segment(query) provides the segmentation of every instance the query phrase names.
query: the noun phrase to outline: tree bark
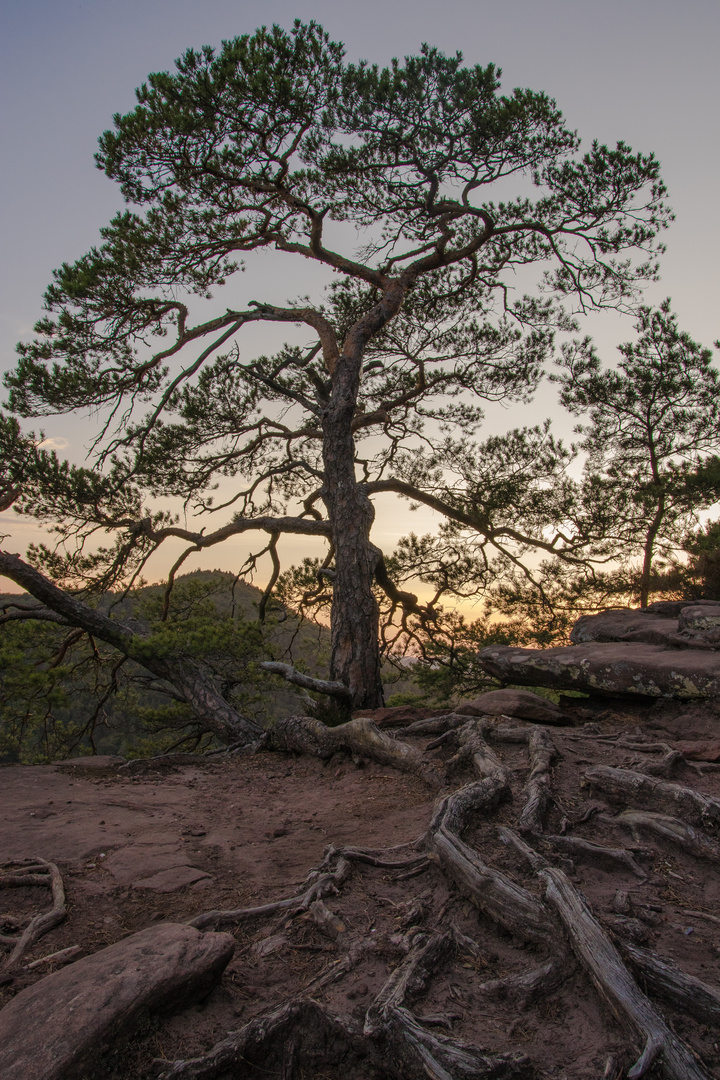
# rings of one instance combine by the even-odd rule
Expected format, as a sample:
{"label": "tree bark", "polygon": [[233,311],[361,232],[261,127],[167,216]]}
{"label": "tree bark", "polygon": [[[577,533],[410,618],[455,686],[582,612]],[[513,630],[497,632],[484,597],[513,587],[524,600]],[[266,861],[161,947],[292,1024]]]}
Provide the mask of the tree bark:
{"label": "tree bark", "polygon": [[323,454],[325,473],[323,496],[332,525],[335,554],[335,571],[331,620],[331,646],[330,679],[344,683],[349,688],[352,707],[374,709],[384,704],[380,667],[379,638],[379,611],[373,590],[378,553],[370,541],[370,532],[374,518],[374,506],[356,480],[352,428],[359,384],[360,361],[341,355],[336,370],[332,397],[323,417]]}
{"label": "tree bark", "polygon": [[377,301],[348,331],[341,350],[336,354],[328,355],[333,390],[322,413],[324,480],[322,494],[329,516],[335,553],[335,571],[331,620],[331,680],[339,680],[349,688],[353,708],[375,708],[384,705],[380,666],[379,611],[373,590],[381,554],[369,541],[375,510],[367,493],[357,480],[355,472],[355,449],[353,431],[365,349],[369,341],[396,316],[416,272],[408,269],[399,279],[383,279],[382,294]]}

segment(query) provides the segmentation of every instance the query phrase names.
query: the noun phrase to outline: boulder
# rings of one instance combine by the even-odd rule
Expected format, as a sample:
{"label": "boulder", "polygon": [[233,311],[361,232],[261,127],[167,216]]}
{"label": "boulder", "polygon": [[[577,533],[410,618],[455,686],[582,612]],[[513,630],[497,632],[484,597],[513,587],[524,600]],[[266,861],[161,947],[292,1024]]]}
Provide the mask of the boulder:
{"label": "boulder", "polygon": [[669,617],[678,617],[683,609],[688,606],[716,607],[720,606],[720,601],[702,599],[693,601],[684,600],[676,601],[657,601],[649,604],[646,610],[650,612],[663,614]]}
{"label": "boulder", "polygon": [[165,923],[143,930],[46,977],[22,991],[0,1011],[0,1077],[17,1080],[70,1080],[83,1074],[109,1043],[132,1027],[140,1014],[188,1003],[205,995],[220,978],[234,951],[235,939],[226,933],[204,933],[184,924]]}
{"label": "boulder", "polygon": [[544,724],[562,724],[567,722],[567,717],[555,703],[529,691],[510,689],[501,689],[487,692],[468,702],[464,702],[453,710],[456,713],[472,716],[487,715],[504,715]]}
{"label": "boulder", "polygon": [[544,650],[499,646],[486,647],[479,654],[479,662],[482,668],[494,677],[513,684],[543,686],[559,690],[573,690],[587,693],[687,700],[695,700],[720,696],[720,655],[712,650],[674,649],[656,645],[633,642],[604,643],[595,641],[567,647],[558,647]]}

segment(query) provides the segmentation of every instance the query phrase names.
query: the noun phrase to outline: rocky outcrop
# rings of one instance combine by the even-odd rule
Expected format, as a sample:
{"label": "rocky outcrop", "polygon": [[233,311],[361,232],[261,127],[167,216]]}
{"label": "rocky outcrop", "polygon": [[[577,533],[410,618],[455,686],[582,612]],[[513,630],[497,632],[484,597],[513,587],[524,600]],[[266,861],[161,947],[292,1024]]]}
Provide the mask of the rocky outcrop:
{"label": "rocky outcrop", "polygon": [[70,1080],[81,1075],[96,1060],[107,1044],[128,1029],[141,1014],[188,1003],[206,994],[218,980],[233,954],[235,941],[229,933],[202,933],[188,925],[167,923],[141,931],[40,980],[14,997],[0,1012],[0,1077],[16,1080]]}
{"label": "rocky outcrop", "polygon": [[570,636],[574,645],[592,642],[636,642],[694,649],[720,647],[720,603],[712,601],[698,601],[691,604],[672,601],[653,604],[644,609],[611,608],[595,615],[582,616],[575,624]]}
{"label": "rocky outcrop", "polygon": [[720,655],[713,650],[677,649],[659,645],[636,642],[593,642],[543,650],[495,646],[483,649],[479,654],[479,662],[483,669],[498,679],[515,684],[541,686],[557,689],[625,696],[695,700],[720,696]]}

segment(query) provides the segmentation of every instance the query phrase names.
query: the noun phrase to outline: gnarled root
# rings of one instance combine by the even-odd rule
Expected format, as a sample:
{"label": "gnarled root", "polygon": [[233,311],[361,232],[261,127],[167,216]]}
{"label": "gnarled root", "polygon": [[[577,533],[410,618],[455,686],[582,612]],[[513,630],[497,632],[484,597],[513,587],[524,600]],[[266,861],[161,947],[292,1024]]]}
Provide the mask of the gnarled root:
{"label": "gnarled root", "polygon": [[523,833],[542,833],[544,822],[552,801],[550,786],[552,763],[557,755],[556,747],[546,730],[536,725],[529,731],[528,748],[531,766],[531,771],[526,787],[526,802],[518,822],[518,828]]}
{"label": "gnarled root", "polygon": [[561,961],[551,960],[528,971],[498,979],[489,980],[479,985],[478,990],[484,996],[491,999],[517,1001],[521,1008],[524,1008],[541,995],[545,995],[557,988],[567,979],[568,973],[566,960]]}
{"label": "gnarled root", "polygon": [[442,777],[436,769],[428,763],[419,750],[382,732],[372,721],[366,718],[357,718],[335,727],[329,727],[317,719],[305,716],[296,716],[279,719],[266,733],[265,745],[272,750],[307,754],[321,758],[327,758],[342,750],[361,757],[366,757],[381,764],[393,766],[400,771],[417,776],[431,787],[438,788],[443,784]]}
{"label": "gnarled root", "polygon": [[528,1066],[527,1058],[523,1054],[492,1055],[452,1038],[430,1032],[404,1005],[407,996],[419,994],[424,988],[429,977],[440,964],[451,958],[454,952],[454,943],[451,934],[433,934],[429,938],[419,933],[417,940],[404,962],[392,973],[366,1014],[364,1033],[382,1048],[385,1062],[390,1072],[399,1078],[424,1075],[435,1080],[492,1077],[508,1077],[516,1075]]}
{"label": "gnarled root", "polygon": [[667,1080],[709,1080],[709,1074],[704,1071],[688,1048],[676,1036],[637,985],[623,963],[621,957],[579,893],[561,870],[548,866],[544,859],[509,829],[503,829],[503,834],[528,860],[544,884],[546,898],[554,907],[564,926],[576,957],[588,972],[598,991],[617,1017],[631,1026],[644,1043],[644,1048],[636,1063],[627,1073],[630,1080],[639,1080],[655,1063]]}
{"label": "gnarled root", "polygon": [[720,990],[683,971],[669,959],[663,958],[651,951],[629,942],[622,942],[619,949],[631,967],[641,978],[649,994],[662,1000],[696,1019],[720,1027]]}
{"label": "gnarled root", "polygon": [[413,736],[440,735],[462,726],[468,722],[468,716],[463,714],[450,713],[444,716],[429,718],[418,720],[405,727],[398,728],[395,732],[397,737]]}
{"label": "gnarled root", "polygon": [[448,775],[464,763],[470,763],[478,779],[493,778],[506,785],[509,791],[510,781],[510,774],[501,760],[485,739],[485,726],[482,719],[468,721],[454,733],[454,737],[460,749],[447,764]]}
{"label": "gnarled root", "polygon": [[7,935],[2,936],[2,943],[11,946],[11,952],[0,966],[0,972],[10,973],[18,969],[24,956],[38,939],[65,919],[67,910],[62,876],[56,864],[37,858],[6,864],[0,873],[0,887],[42,886],[51,888],[52,904],[49,909],[33,917],[17,938]]}
{"label": "gnarled root", "polygon": [[312,903],[328,895],[337,893],[339,888],[346,879],[351,868],[348,860],[340,858],[334,870],[322,873],[313,870],[306,881],[307,887],[303,893],[276,902],[255,907],[230,910],[215,910],[204,912],[189,921],[189,925],[201,930],[217,929],[239,925],[243,922],[280,913],[290,917],[309,909]]}
{"label": "gnarled root", "polygon": [[527,1058],[521,1054],[490,1054],[446,1036],[433,1034],[404,1006],[406,995],[419,993],[434,969],[452,954],[453,946],[448,935],[419,935],[406,960],[392,973],[368,1011],[363,1032],[352,1020],[338,1018],[313,999],[299,998],[275,1009],[228,1036],[200,1058],[176,1062],[162,1074],[161,1080],[210,1080],[231,1071],[234,1077],[253,1076],[257,1067],[270,1074],[280,1067],[284,1076],[298,1076],[303,1069],[320,1073],[328,1061],[337,1066],[360,1066],[368,1078],[405,1080],[410,1076],[424,1076],[437,1080],[475,1080],[516,1076],[527,1070]]}
{"label": "gnarled root", "polygon": [[549,867],[538,872],[546,887],[546,898],[554,906],[566,929],[576,956],[589,972],[599,992],[618,1017],[626,1019],[644,1041],[644,1049],[639,1059],[627,1074],[630,1080],[636,1080],[647,1072],[655,1061],[666,1080],[710,1080],[708,1075],[685,1045],[678,1039],[633,980],[606,934],[562,871]]}
{"label": "gnarled root", "polygon": [[448,877],[488,917],[523,940],[542,944],[555,951],[557,934],[553,923],[542,906],[533,896],[502,872],[486,864],[476,852],[460,840],[459,835],[470,808],[488,811],[508,795],[504,784],[493,778],[469,785],[439,802],[425,840],[428,857],[437,862]]}
{"label": "gnarled root", "polygon": [[258,1075],[257,1069],[272,1074],[279,1065],[287,1077],[297,1075],[297,1067],[315,1068],[316,1073],[329,1060],[340,1063],[347,1059],[366,1064],[368,1078],[382,1076],[380,1058],[371,1042],[362,1035],[358,1026],[351,1021],[340,1019],[314,1000],[299,998],[287,1003],[252,1021],[217,1044],[202,1057],[174,1062],[170,1068],[161,1074],[160,1080],[209,1080],[230,1072],[238,1078]]}
{"label": "gnarled root", "polygon": [[694,824],[716,829],[720,827],[720,800],[703,794],[689,787],[660,780],[640,772],[601,765],[585,770],[585,778],[590,785],[604,792],[607,796],[627,802],[642,802],[662,811],[671,809]]}
{"label": "gnarled root", "polygon": [[622,848],[612,848],[596,844],[581,838],[575,837],[555,835],[544,835],[543,840],[558,850],[571,855],[584,857],[601,864],[611,862],[618,863],[624,866],[640,879],[644,879],[648,876],[626,849]]}
{"label": "gnarled root", "polygon": [[644,830],[680,846],[687,852],[700,858],[714,862],[720,862],[720,844],[695,828],[676,818],[654,812],[630,810],[623,812],[614,818],[604,817],[603,819],[630,829],[634,836]]}

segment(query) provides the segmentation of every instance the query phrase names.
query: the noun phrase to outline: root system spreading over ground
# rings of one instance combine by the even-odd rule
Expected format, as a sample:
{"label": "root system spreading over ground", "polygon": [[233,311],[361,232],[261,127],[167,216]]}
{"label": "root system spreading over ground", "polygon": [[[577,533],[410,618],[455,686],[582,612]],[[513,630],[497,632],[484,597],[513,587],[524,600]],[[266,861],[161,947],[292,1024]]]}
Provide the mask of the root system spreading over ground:
{"label": "root system spreading over ground", "polygon": [[718,1075],[720,1046],[720,776],[713,765],[694,759],[688,743],[715,738],[719,721],[711,712],[676,705],[589,707],[584,702],[573,727],[543,727],[507,717],[436,716],[395,729],[359,721],[331,731],[306,718],[281,723],[263,751],[231,757],[112,766],[6,767],[1,772],[4,793],[0,834],[0,939],[3,944],[0,1004],[49,971],[163,918],[235,933],[238,947],[221,983],[201,1005],[171,1016],[153,1017],[110,1050],[91,1075],[97,1078],[271,1078],[275,1080],[522,1077],[699,1079]]}

